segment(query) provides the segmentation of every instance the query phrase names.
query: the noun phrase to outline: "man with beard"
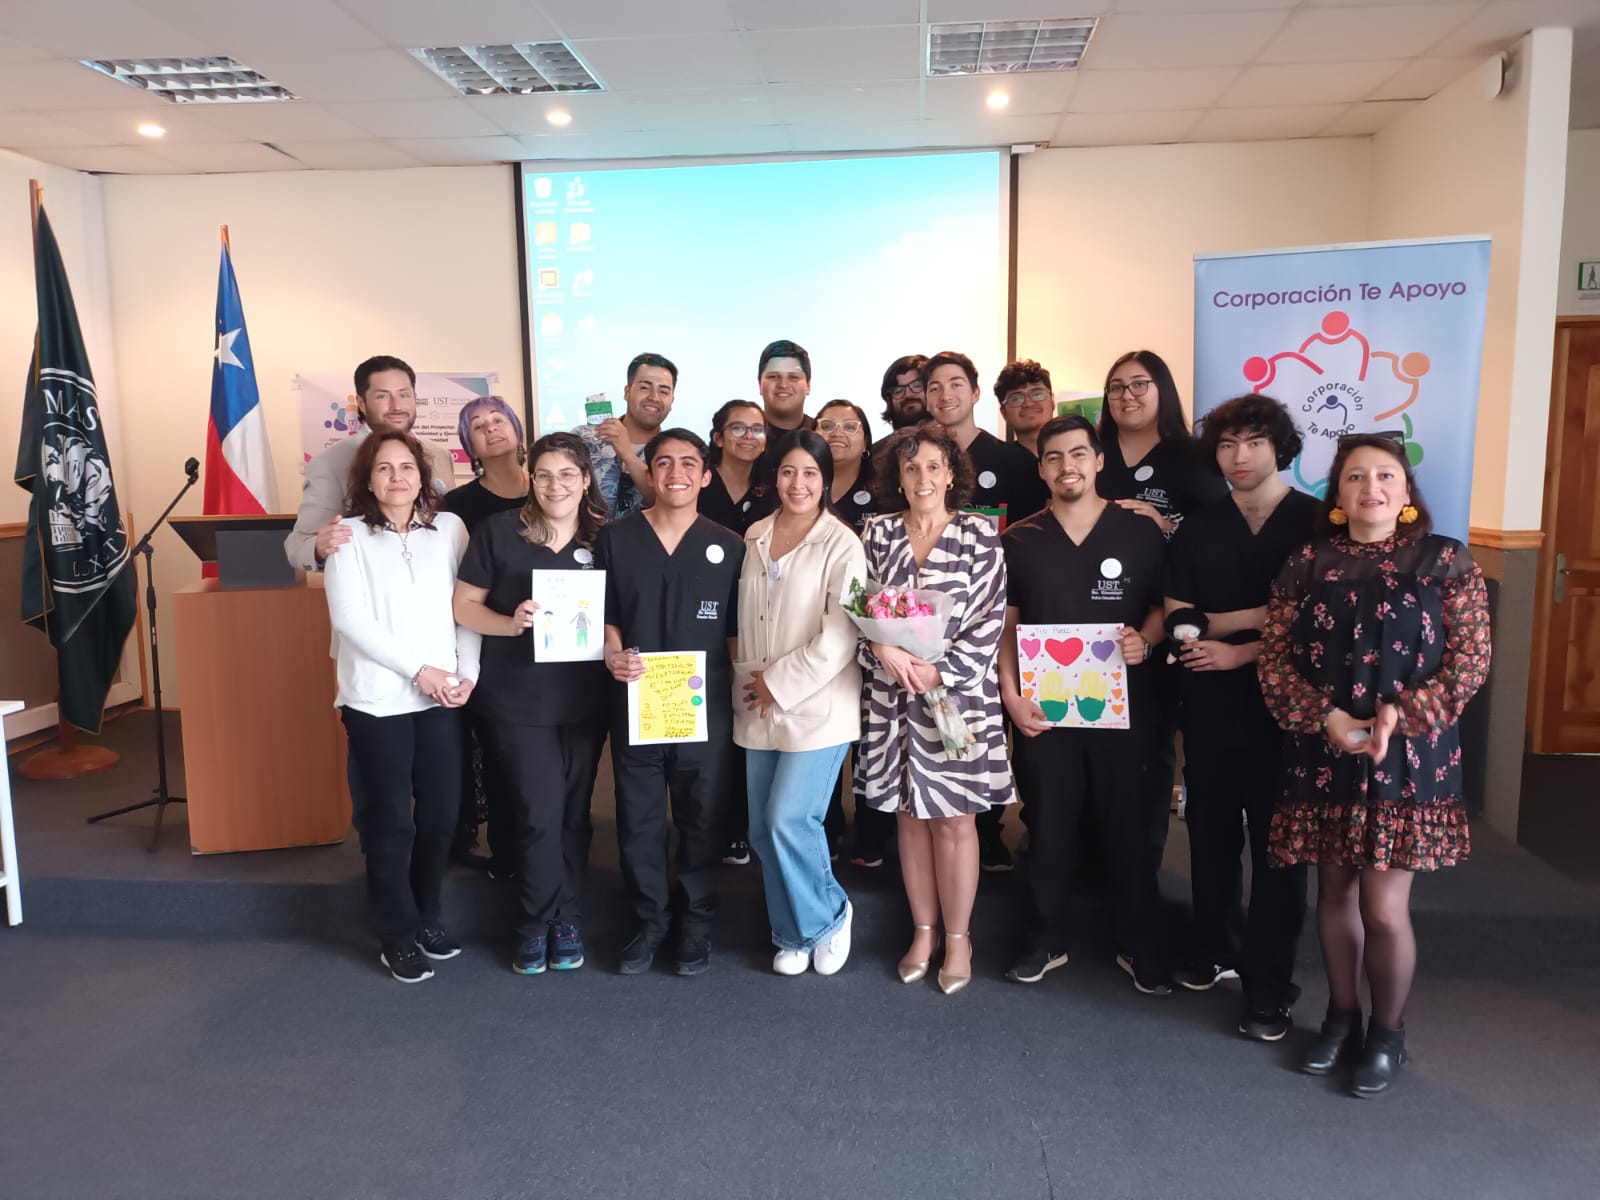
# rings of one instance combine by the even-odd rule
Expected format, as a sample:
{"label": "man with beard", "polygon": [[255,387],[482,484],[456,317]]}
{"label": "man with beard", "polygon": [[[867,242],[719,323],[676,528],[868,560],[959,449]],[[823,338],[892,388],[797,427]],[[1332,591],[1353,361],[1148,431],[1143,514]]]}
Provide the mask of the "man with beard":
{"label": "man with beard", "polygon": [[[328,557],[351,538],[350,527],[339,524],[346,508],[349,469],[362,442],[375,430],[411,432],[416,417],[415,372],[407,363],[394,356],[369,357],[355,369],[354,382],[362,424],[360,431],[322,451],[307,464],[302,500],[294,528],[285,539],[285,554],[292,566],[310,572],[320,570]],[[449,450],[432,442],[424,442],[437,488],[444,492],[453,480],[454,466]]]}
{"label": "man with beard", "polygon": [[927,360],[925,355],[913,354],[897,358],[885,371],[881,384],[880,395],[884,402],[884,416],[891,426],[890,432],[916,424],[928,417],[921,371]]}
{"label": "man with beard", "polygon": [[573,430],[588,445],[610,520],[654,502],[654,490],[641,452],[659,431],[672,409],[679,368],[663,355],[647,352],[638,355],[629,363],[624,397],[625,411],[622,418],[610,417],[596,426],[582,425]]}

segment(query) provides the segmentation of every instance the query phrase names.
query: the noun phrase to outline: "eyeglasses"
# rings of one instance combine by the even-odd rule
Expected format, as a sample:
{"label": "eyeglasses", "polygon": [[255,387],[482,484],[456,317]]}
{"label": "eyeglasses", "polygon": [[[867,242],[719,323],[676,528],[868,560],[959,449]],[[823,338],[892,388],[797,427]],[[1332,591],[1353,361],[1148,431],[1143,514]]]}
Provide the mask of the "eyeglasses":
{"label": "eyeglasses", "polygon": [[1001,402],[1003,406],[1019,406],[1028,401],[1043,403],[1052,399],[1052,394],[1048,388],[1041,387],[1025,390],[1019,390],[1011,393],[1004,397]]}
{"label": "eyeglasses", "polygon": [[908,395],[921,396],[925,394],[925,386],[920,382],[915,382],[910,384],[894,386],[890,393],[890,399],[900,399]]}
{"label": "eyeglasses", "polygon": [[768,435],[764,425],[751,425],[743,423],[730,423],[725,426],[723,431],[725,435],[735,438],[742,438],[749,437],[757,439],[763,439]]}
{"label": "eyeglasses", "polygon": [[1136,398],[1141,398],[1147,393],[1154,381],[1147,377],[1130,380],[1125,383],[1119,382],[1113,382],[1106,387],[1106,398],[1112,400],[1121,399],[1126,392]]}
{"label": "eyeglasses", "polygon": [[817,420],[816,427],[817,432],[824,434],[836,431],[851,435],[860,433],[863,427],[860,421],[851,419],[840,421],[829,419]]}
{"label": "eyeglasses", "polygon": [[556,472],[538,471],[534,473],[533,478],[536,485],[542,488],[547,488],[558,483],[565,485],[575,485],[581,482],[582,474],[580,470],[573,468]]}

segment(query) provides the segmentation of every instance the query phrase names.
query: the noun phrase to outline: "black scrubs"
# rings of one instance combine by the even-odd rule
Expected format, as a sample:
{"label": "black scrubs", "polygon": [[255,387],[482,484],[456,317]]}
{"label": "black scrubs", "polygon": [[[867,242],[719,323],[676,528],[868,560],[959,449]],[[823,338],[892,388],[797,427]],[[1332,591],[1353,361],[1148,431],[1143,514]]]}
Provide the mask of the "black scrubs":
{"label": "black scrubs", "polygon": [[[664,745],[630,746],[626,726],[626,686],[612,682],[612,750],[621,869],[641,933],[657,944],[666,935],[674,909],[683,936],[708,937],[715,910],[721,831],[732,760],[732,679],[727,639],[737,636],[737,592],[744,551],[743,539],[704,517],[697,519],[670,556],[642,512],[627,515],[603,529],[596,547],[597,565],[607,570],[605,622],[619,629],[624,647],[642,652],[705,651],[707,742]],[[676,887],[669,889],[666,800],[670,796],[671,817],[678,834]]]}
{"label": "black scrubs", "polygon": [[759,485],[756,479],[756,468],[753,466],[750,486],[743,496],[736,498],[731,496],[724,481],[714,467],[711,471],[711,483],[701,492],[698,505],[700,514],[741,537],[758,520],[775,510],[775,490]]}
{"label": "black scrubs", "polygon": [[[1156,873],[1145,852],[1144,821],[1137,801],[1157,719],[1147,665],[1127,666],[1132,724],[1131,730],[1051,729],[1031,739],[1019,734],[1014,739],[1013,766],[1023,804],[1028,808],[1029,850],[1026,862],[1025,929],[1031,947],[1055,952],[1066,947],[1069,899],[1085,807],[1096,813],[1105,866],[1115,894],[1115,933],[1118,951],[1144,961],[1160,962]],[[1109,505],[1081,545],[1075,544],[1048,509],[1011,526],[1002,537],[1008,576],[1007,607],[1016,607],[1022,624],[1063,623],[1119,624],[1141,629],[1152,607],[1160,605],[1165,545],[1157,527],[1147,519]]]}
{"label": "black scrubs", "polygon": [[1039,474],[1037,460],[1020,444],[1003,441],[987,431],[980,431],[966,449],[976,478],[974,497],[970,507],[976,509],[1002,508],[1001,528],[1036,513],[1050,502],[1050,492]]}
{"label": "black scrubs", "polygon": [[[517,850],[508,785],[499,772],[496,761],[488,754],[481,720],[470,703],[465,712],[466,736],[463,740],[463,776],[460,811],[451,852],[459,859],[469,862],[481,822],[486,822],[489,854],[497,872],[509,875],[516,870]],[[439,508],[460,517],[471,536],[487,517],[497,513],[520,510],[526,502],[526,495],[512,499],[501,497],[486,488],[480,479],[473,479],[443,495]],[[478,811],[481,797],[484,811]]]}
{"label": "black scrubs", "polygon": [[[1139,499],[1148,502],[1167,519],[1180,525],[1186,515],[1231,494],[1215,463],[1196,439],[1187,436],[1162,439],[1137,464],[1126,464],[1114,432],[1103,440],[1104,463],[1097,479],[1097,492],[1106,499]],[[1157,769],[1148,773],[1144,797],[1151,857],[1158,870],[1162,861],[1170,820],[1171,794],[1176,768],[1175,736],[1178,704],[1176,669],[1165,665],[1165,655],[1160,655],[1151,668],[1162,722],[1155,743]]]}
{"label": "black scrubs", "polygon": [[[1239,970],[1248,1007],[1256,1011],[1290,1007],[1300,992],[1291,977],[1306,906],[1305,865],[1283,868],[1273,865],[1267,849],[1268,831],[1280,788],[1282,734],[1263,702],[1254,662],[1224,673],[1176,669],[1188,793],[1186,822],[1190,845],[1195,940],[1189,955],[1195,963],[1217,964]],[[1165,595],[1211,614],[1256,608],[1268,603],[1272,583],[1290,555],[1310,539],[1317,501],[1292,489],[1254,535],[1231,496],[1191,513],[1170,542]],[[1248,916],[1241,913],[1243,828],[1241,814],[1248,829],[1252,879]]]}
{"label": "black scrubs", "polygon": [[[519,637],[483,637],[480,678],[468,704],[509,799],[521,909],[517,929],[518,941],[544,936],[550,923],[579,924],[591,837],[590,803],[608,722],[606,671],[601,662],[535,663],[532,632]],[[488,590],[487,608],[507,616],[532,595],[532,571],[587,570],[594,568],[595,554],[572,541],[558,553],[522,539],[520,513],[507,512],[488,517],[473,534],[457,575],[462,582]],[[601,621],[596,613],[592,637],[600,645]]]}

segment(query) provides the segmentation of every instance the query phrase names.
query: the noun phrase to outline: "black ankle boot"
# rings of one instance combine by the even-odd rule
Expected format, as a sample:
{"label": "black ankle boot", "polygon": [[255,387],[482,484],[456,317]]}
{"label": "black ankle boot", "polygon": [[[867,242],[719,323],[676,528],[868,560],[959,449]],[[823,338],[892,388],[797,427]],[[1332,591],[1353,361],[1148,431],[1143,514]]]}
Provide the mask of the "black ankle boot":
{"label": "black ankle boot", "polygon": [[1314,1075],[1325,1075],[1344,1063],[1354,1061],[1360,1054],[1362,1047],[1362,1015],[1359,1008],[1346,1010],[1337,1008],[1330,1004],[1326,1017],[1316,1038],[1308,1048],[1301,1062],[1301,1071]]}
{"label": "black ankle boot", "polygon": [[1361,1097],[1375,1096],[1387,1090],[1393,1082],[1406,1058],[1404,1028],[1389,1030],[1373,1024],[1369,1027],[1359,1062],[1353,1076],[1351,1094]]}

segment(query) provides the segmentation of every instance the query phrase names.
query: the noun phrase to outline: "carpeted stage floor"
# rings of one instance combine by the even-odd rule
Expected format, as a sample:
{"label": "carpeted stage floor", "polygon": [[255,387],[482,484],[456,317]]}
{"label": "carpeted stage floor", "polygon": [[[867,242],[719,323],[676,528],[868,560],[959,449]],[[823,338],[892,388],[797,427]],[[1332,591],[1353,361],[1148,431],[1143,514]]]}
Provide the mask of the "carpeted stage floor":
{"label": "carpeted stage floor", "polygon": [[[469,948],[424,985],[402,988],[381,971],[364,927],[356,846],[199,858],[188,855],[181,806],[155,855],[145,853],[149,812],[87,827],[84,815],[143,797],[155,777],[147,714],[110,723],[105,740],[126,756],[114,773],[50,787],[15,780],[27,923],[0,935],[0,1198],[161,1197],[915,1197],[1563,1197],[1595,1195],[1600,1171],[1600,896],[1590,859],[1566,849],[1565,873],[1480,829],[1470,865],[1419,881],[1415,900],[1423,963],[1408,1022],[1416,1058],[1390,1096],[1365,1103],[1293,1070],[1304,1029],[1276,1047],[1247,1043],[1233,1033],[1238,985],[1160,999],[1136,995],[1092,932],[1079,940],[1071,963],[1032,988],[1005,983],[1014,882],[985,876],[974,924],[978,979],[956,998],[893,978],[909,929],[897,875],[839,867],[857,908],[855,953],[839,977],[773,977],[757,868],[727,869],[712,972],[697,979],[612,973],[624,927],[607,782],[602,782],[583,970],[522,979],[506,969],[509,893],[489,879],[455,868],[447,881],[447,916]],[[1309,926],[1299,1022],[1315,1027],[1327,998]],[[1164,882],[1173,898],[1186,891],[1185,836],[1175,821]]]}

